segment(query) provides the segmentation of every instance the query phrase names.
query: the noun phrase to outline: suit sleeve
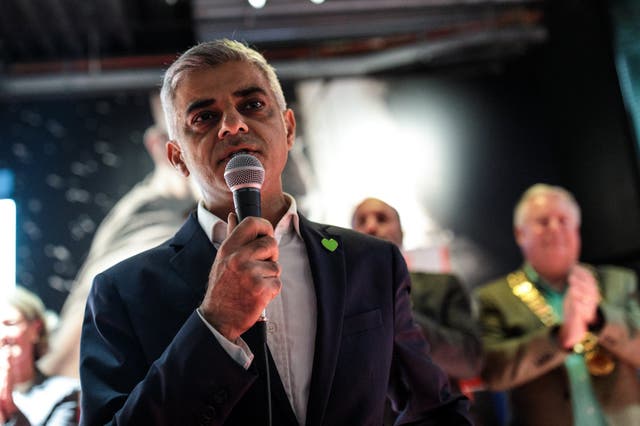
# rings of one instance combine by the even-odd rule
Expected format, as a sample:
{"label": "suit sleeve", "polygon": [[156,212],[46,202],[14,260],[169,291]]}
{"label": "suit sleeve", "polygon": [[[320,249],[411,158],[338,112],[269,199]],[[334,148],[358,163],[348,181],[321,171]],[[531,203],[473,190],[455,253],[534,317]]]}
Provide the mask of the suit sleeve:
{"label": "suit sleeve", "polygon": [[629,364],[636,368],[640,368],[640,310],[637,286],[637,277],[634,272],[622,268],[610,267],[599,268],[598,274],[603,295],[603,300],[599,307],[604,320],[603,328],[598,332],[598,340],[600,344],[612,353],[620,360]]}
{"label": "suit sleeve", "polygon": [[414,314],[416,321],[420,326],[432,349],[431,357],[449,376],[461,379],[471,378],[478,375],[481,367],[482,347],[476,319],[473,314],[472,305],[468,292],[454,275],[448,274],[411,274],[412,283],[411,296]]}
{"label": "suit sleeve", "polygon": [[389,394],[393,405],[400,413],[395,424],[446,425],[470,425],[468,400],[464,396],[452,394],[447,378],[442,369],[433,363],[429,356],[429,347],[417,324],[413,320],[409,293],[410,289],[410,281],[404,260],[394,245],[392,257],[394,262],[395,310],[394,345]]}
{"label": "suit sleeve", "polygon": [[128,310],[137,308],[125,303],[110,275],[100,274],[96,278],[87,303],[82,335],[80,374],[83,390],[81,401],[81,424],[94,426],[100,424],[119,425],[152,424],[157,425],[198,424],[204,421],[208,424],[221,425],[232,408],[256,378],[255,370],[245,370],[229,357],[200,319],[195,311],[190,315],[159,358],[148,362],[135,327],[131,322]]}
{"label": "suit sleeve", "polygon": [[481,375],[486,386],[492,390],[506,390],[520,385],[543,375],[562,364],[567,354],[559,344],[557,338],[557,327],[551,328],[543,326],[536,317],[532,316],[527,307],[518,301],[511,293],[506,282],[497,282],[481,288],[476,294],[480,307],[479,317],[481,326],[485,357]]}

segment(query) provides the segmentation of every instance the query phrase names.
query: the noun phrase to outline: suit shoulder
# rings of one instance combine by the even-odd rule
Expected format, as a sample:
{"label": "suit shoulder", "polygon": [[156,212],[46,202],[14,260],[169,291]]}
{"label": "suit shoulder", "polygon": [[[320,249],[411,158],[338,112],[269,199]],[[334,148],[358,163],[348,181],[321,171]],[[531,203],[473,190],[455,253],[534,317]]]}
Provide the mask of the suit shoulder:
{"label": "suit shoulder", "polygon": [[596,268],[599,273],[613,274],[614,275],[632,277],[636,277],[637,275],[635,271],[629,268],[619,266],[615,265],[600,265]]}
{"label": "suit shoulder", "polygon": [[461,280],[455,273],[445,272],[434,272],[416,271],[412,271],[411,276],[412,280],[420,281],[444,283],[461,284]]}
{"label": "suit shoulder", "polygon": [[167,262],[175,252],[170,243],[172,239],[170,239],[155,247],[148,249],[122,260],[110,267],[104,270],[103,273],[111,274],[130,273],[131,270],[144,268],[145,265],[153,264],[159,262]]}
{"label": "suit shoulder", "polygon": [[510,289],[507,282],[506,276],[502,276],[502,277],[495,279],[484,284],[478,286],[474,291],[474,295],[479,299],[487,299],[493,297],[499,296],[506,292],[511,293]]}
{"label": "suit shoulder", "polygon": [[596,268],[597,274],[601,283],[606,286],[615,284],[616,283],[631,283],[629,285],[635,287],[637,286],[637,275],[635,271],[631,269],[623,267],[611,265],[601,265]]}
{"label": "suit shoulder", "polygon": [[112,273],[117,273],[122,272],[127,273],[137,270],[142,269],[147,265],[155,265],[159,264],[166,265],[169,261],[181,248],[190,243],[193,239],[202,238],[206,238],[195,216],[191,216],[183,225],[174,236],[154,247],[144,250],[117,263],[113,266],[105,270],[105,272]]}

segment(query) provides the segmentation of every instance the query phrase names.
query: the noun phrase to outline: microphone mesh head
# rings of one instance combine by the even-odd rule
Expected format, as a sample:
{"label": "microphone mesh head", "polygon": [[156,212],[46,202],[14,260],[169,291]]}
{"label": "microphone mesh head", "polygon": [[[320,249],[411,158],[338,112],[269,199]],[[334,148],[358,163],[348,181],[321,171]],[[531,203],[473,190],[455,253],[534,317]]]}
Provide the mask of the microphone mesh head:
{"label": "microphone mesh head", "polygon": [[244,188],[261,188],[264,180],[265,171],[260,161],[253,155],[246,153],[240,153],[233,156],[226,165],[224,176],[226,182],[231,191]]}

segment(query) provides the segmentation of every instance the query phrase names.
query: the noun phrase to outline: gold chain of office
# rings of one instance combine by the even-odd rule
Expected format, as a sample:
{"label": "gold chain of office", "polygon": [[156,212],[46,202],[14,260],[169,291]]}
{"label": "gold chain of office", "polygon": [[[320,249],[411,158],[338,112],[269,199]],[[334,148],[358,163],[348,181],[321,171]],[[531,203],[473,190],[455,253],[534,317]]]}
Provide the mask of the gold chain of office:
{"label": "gold chain of office", "polygon": [[[527,278],[523,270],[519,270],[512,273],[507,276],[507,281],[512,290],[513,294],[526,304],[531,311],[536,315],[545,326],[550,327],[558,324],[559,320],[552,308],[541,293]],[[601,348],[598,344],[597,336],[591,332],[587,332],[581,341],[573,346],[573,352],[584,356],[585,362],[590,373],[595,376],[602,376],[610,374],[615,369],[615,362],[611,355]]]}

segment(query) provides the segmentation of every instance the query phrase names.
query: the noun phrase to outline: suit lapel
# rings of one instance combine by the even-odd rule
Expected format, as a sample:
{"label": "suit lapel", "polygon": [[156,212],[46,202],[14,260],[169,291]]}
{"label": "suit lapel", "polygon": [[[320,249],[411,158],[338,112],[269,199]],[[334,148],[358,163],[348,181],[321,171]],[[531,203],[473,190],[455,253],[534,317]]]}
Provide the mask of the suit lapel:
{"label": "suit lapel", "polygon": [[[322,424],[329,397],[338,357],[338,351],[329,348],[339,348],[344,312],[346,284],[346,274],[344,253],[341,238],[328,232],[328,227],[310,222],[300,215],[300,231],[307,250],[317,301],[317,323],[314,358],[307,412],[306,424],[310,426]],[[337,248],[332,252],[321,243],[323,239],[334,239],[337,243]]]}
{"label": "suit lapel", "polygon": [[181,277],[184,283],[189,288],[192,303],[190,309],[200,304],[207,288],[208,276],[214,259],[217,252],[213,245],[203,231],[198,221],[195,213],[192,213],[189,218],[173,239],[170,244],[176,251],[175,255],[169,260],[172,266]]}

